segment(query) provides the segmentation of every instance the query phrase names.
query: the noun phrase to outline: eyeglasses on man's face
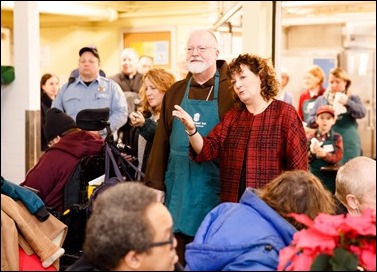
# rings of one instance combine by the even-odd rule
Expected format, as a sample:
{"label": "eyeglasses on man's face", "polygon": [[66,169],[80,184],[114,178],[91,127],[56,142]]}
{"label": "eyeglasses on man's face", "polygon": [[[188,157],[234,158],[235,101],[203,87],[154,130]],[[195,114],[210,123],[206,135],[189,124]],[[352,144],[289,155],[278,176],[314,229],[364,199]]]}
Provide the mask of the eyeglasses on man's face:
{"label": "eyeglasses on man's face", "polygon": [[203,53],[207,53],[206,52],[212,49],[216,49],[214,50],[218,49],[214,47],[201,46],[197,46],[199,47],[190,47],[186,48],[186,52],[189,54],[192,54],[195,50],[196,48],[197,52]]}
{"label": "eyeglasses on man's face", "polygon": [[167,241],[155,242],[150,244],[149,246],[150,248],[154,247],[158,247],[168,245],[170,244],[172,250],[174,246],[174,234],[172,231],[169,238]]}

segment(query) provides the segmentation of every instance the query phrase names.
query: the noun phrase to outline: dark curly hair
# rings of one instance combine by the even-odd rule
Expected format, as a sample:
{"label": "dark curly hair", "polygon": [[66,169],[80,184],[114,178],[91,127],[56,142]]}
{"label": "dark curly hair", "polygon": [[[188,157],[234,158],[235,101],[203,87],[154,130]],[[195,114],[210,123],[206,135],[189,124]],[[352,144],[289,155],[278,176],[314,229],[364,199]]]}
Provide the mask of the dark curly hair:
{"label": "dark curly hair", "polygon": [[[268,101],[276,96],[279,92],[279,80],[277,76],[271,60],[269,59],[265,59],[256,55],[245,53],[247,54],[241,54],[236,58],[232,60],[228,66],[227,71],[227,77],[231,81],[235,74],[239,74],[243,70],[241,66],[244,65],[248,67],[252,73],[259,76],[261,83],[261,95],[265,101]],[[234,97],[237,103],[243,105],[238,96],[234,91]],[[233,85],[230,86],[233,88]]]}

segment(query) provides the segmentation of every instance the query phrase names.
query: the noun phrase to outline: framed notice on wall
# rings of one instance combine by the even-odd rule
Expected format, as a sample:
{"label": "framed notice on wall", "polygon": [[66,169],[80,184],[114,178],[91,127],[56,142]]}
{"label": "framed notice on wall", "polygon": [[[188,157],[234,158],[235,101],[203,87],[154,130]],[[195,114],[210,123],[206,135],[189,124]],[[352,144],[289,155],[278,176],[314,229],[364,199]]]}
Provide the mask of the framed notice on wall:
{"label": "framed notice on wall", "polygon": [[124,48],[129,47],[134,48],[140,56],[144,55],[148,55],[153,57],[154,61],[154,66],[157,67],[169,69],[171,68],[171,33],[167,31],[165,32],[146,32],[124,33],[123,36],[123,42]]}

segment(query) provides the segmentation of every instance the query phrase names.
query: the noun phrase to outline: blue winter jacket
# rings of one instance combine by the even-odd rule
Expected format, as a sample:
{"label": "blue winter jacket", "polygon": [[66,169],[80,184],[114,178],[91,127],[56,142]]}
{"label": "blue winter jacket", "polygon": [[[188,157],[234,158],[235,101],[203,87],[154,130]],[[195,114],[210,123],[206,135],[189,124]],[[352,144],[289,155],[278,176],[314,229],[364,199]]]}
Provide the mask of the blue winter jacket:
{"label": "blue winter jacket", "polygon": [[289,245],[296,230],[291,224],[279,215],[262,200],[256,195],[252,188],[247,188],[244,193],[239,203],[222,203],[216,207],[206,216],[196,234],[193,242],[187,245],[185,254],[186,264],[185,270],[198,271],[261,271],[276,270],[278,263],[278,254],[281,249]]}
{"label": "blue winter jacket", "polygon": [[28,189],[6,180],[1,176],[1,193],[6,195],[10,197],[16,201],[20,200],[24,204],[28,211],[34,215],[42,222],[46,220],[50,215],[43,201],[33,192]]}

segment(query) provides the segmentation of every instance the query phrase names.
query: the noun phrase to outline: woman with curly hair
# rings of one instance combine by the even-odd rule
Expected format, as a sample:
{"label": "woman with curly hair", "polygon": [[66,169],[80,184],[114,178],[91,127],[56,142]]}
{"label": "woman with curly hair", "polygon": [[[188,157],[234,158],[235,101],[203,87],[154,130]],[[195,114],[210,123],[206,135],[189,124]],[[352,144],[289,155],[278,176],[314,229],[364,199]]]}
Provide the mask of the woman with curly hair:
{"label": "woman with curly hair", "polygon": [[222,202],[237,202],[240,198],[246,187],[261,188],[284,171],[297,169],[308,170],[307,143],[304,128],[295,108],[291,105],[275,98],[279,91],[279,81],[272,65],[268,60],[252,54],[243,54],[234,59],[229,65],[227,74],[233,88],[237,106],[227,112],[222,120],[212,130],[206,137],[202,137],[197,131],[197,127],[203,125],[195,120],[195,115],[191,116],[181,107],[176,105],[173,113],[183,124],[188,134],[190,145],[190,155],[193,160],[199,162],[207,161],[219,158],[221,187],[220,195]]}

